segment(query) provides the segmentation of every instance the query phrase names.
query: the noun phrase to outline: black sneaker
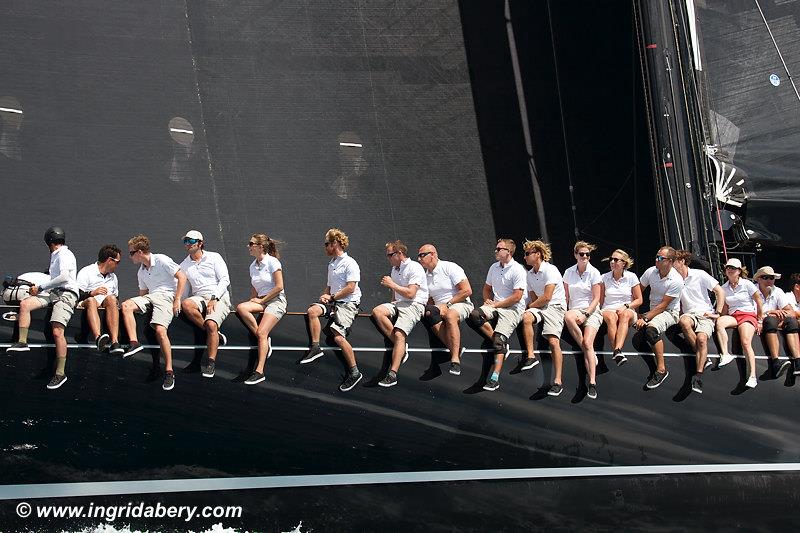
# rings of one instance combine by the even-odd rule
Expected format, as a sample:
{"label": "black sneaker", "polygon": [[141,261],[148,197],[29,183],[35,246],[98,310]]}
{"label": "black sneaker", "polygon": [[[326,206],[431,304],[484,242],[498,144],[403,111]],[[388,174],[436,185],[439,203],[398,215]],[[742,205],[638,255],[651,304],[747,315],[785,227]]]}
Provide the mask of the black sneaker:
{"label": "black sneaker", "polygon": [[650,380],[646,384],[647,389],[654,389],[660,386],[667,378],[669,376],[669,372],[665,370],[663,373],[658,371],[655,372]]}
{"label": "black sneaker", "polygon": [[397,385],[398,381],[396,374],[390,371],[387,374],[384,379],[383,379],[377,384],[382,387],[391,387]]}
{"label": "black sneaker", "polygon": [[450,364],[449,373],[457,376],[461,375],[461,367],[460,363],[456,362],[451,362]]}
{"label": "black sneaker", "polygon": [[587,397],[591,399],[596,399],[597,397],[597,391],[596,384],[591,384],[591,382],[588,386],[587,391]]}
{"label": "black sneaker", "polygon": [[793,374],[796,375],[800,375],[800,358],[796,358],[792,360],[793,366]]}
{"label": "black sneaker", "polygon": [[57,389],[63,385],[67,380],[67,375],[54,375],[50,382],[48,383],[46,387],[51,390]]}
{"label": "black sneaker", "polygon": [[226,335],[220,331],[218,329],[218,334],[219,346],[223,346],[227,345],[228,340]]}
{"label": "black sneaker", "polygon": [[540,363],[539,359],[538,359],[534,357],[527,357],[523,362],[521,366],[521,370],[523,371],[528,370],[533,368]]}
{"label": "black sneaker", "polygon": [[409,348],[408,343],[405,343],[404,353],[403,358],[401,362],[401,364],[403,364],[408,361],[409,357]]}
{"label": "black sneaker", "polygon": [[323,356],[324,352],[319,345],[311,347],[306,354],[300,361],[300,364],[305,364],[310,363]]}
{"label": "black sneaker", "polygon": [[27,342],[16,342],[6,349],[6,352],[26,352],[31,351],[27,343]]}
{"label": "black sneaker", "polygon": [[118,342],[112,342],[109,348],[109,353],[112,355],[119,355],[124,353],[125,351]]}
{"label": "black sneaker", "polygon": [[702,380],[700,376],[696,375],[692,377],[691,385],[692,391],[701,394],[703,393],[702,386]]}
{"label": "black sneaker", "polygon": [[169,371],[165,374],[162,386],[163,391],[168,391],[173,389],[175,385],[175,381],[174,372]]}
{"label": "black sneaker", "polygon": [[215,359],[209,358],[207,362],[206,366],[204,366],[202,372],[202,376],[208,378],[213,378],[215,374]]}
{"label": "black sneaker", "polygon": [[127,350],[123,353],[122,357],[125,358],[129,357],[143,350],[143,345],[137,341],[132,341],[129,345]]}
{"label": "black sneaker", "polygon": [[483,390],[492,391],[496,391],[499,387],[499,380],[490,378],[483,387]]}
{"label": "black sneaker", "polygon": [[792,361],[788,360],[783,361],[775,360],[776,362],[775,369],[776,367],[775,374],[775,379],[780,378],[792,365]]}
{"label": "black sneaker", "polygon": [[[349,374],[339,387],[339,391],[346,392],[354,388],[358,382],[360,382],[363,377],[363,373],[359,372],[355,375]],[[395,377],[394,383],[397,382]]]}
{"label": "black sneaker", "polygon": [[563,392],[563,388],[562,384],[554,383],[549,389],[547,393],[550,396],[558,396]]}
{"label": "black sneaker", "polygon": [[110,341],[110,336],[106,333],[102,333],[96,340],[96,348],[98,352],[104,352],[109,347]]}
{"label": "black sneaker", "polygon": [[627,357],[623,354],[622,353],[620,349],[614,349],[613,354],[613,359],[617,365],[619,367],[623,365],[627,362]]}
{"label": "black sneaker", "polygon": [[264,374],[256,371],[255,371],[243,382],[247,385],[255,385],[266,380]]}

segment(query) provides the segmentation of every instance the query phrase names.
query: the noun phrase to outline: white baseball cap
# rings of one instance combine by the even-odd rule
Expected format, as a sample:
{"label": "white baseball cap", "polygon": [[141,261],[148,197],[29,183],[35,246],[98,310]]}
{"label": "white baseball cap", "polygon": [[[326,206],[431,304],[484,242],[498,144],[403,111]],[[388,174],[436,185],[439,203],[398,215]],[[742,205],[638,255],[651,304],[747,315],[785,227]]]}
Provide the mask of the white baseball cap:
{"label": "white baseball cap", "polygon": [[187,231],[183,238],[186,239],[196,239],[201,241],[204,240],[203,237],[202,233],[196,230],[191,230]]}
{"label": "white baseball cap", "polygon": [[740,270],[742,269],[742,265],[741,261],[737,258],[731,258],[726,262],[725,266],[735,268]]}

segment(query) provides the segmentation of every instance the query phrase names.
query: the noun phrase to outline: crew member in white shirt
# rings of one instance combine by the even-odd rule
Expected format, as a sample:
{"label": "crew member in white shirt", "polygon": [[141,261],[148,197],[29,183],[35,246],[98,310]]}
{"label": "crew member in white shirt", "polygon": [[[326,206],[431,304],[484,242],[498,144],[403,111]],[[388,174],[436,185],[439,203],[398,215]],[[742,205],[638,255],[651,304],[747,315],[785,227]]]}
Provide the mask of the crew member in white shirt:
{"label": "crew member in white shirt", "polygon": [[[123,355],[124,359],[142,350],[143,346],[139,343],[134,313],[142,314],[152,311],[150,322],[160,347],[160,352],[164,355],[166,372],[162,386],[162,390],[173,390],[175,382],[172,360],[171,345],[167,332],[173,317],[177,316],[181,307],[181,296],[186,283],[186,277],[177,264],[168,256],[151,252],[149,237],[140,234],[128,240],[128,251],[132,262],[139,265],[137,276],[139,295],[123,302],[121,308],[123,321],[130,343]],[[154,354],[152,373],[161,371],[158,355]]]}
{"label": "crew member in white shirt", "polygon": [[400,239],[385,244],[387,258],[392,267],[390,276],[384,276],[381,280],[381,285],[393,291],[393,301],[376,306],[372,311],[372,316],[381,333],[393,343],[391,366],[385,377],[378,384],[383,387],[391,387],[397,384],[397,373],[401,364],[408,359],[407,337],[422,317],[428,297],[427,282],[424,269],[420,264],[409,259],[407,255],[407,247]]}
{"label": "crew member in white shirt", "polygon": [[[82,268],[77,275],[77,282],[82,300],[78,306],[84,309],[87,322],[98,352],[104,352],[107,348],[110,354],[117,355],[124,353],[124,349],[120,346],[118,336],[119,331],[118,286],[118,280],[115,271],[121,259],[121,251],[116,245],[110,244],[104,246],[98,251],[98,261]],[[108,333],[101,333],[101,323],[99,315],[99,307],[104,309]]]}
{"label": "crew member in white shirt", "polygon": [[[50,251],[49,281],[29,287],[30,296],[21,301],[18,318],[19,340],[8,348],[7,352],[24,352],[29,351],[27,340],[31,319],[31,311],[50,306],[52,310],[50,321],[56,349],[56,367],[54,376],[47,385],[47,389],[57,389],[67,381],[65,370],[67,351],[67,343],[64,332],[77,304],[79,291],[76,280],[77,266],[75,256],[65,243],[65,233],[60,227],[49,227],[44,234],[44,241]],[[38,293],[49,291],[46,296]]]}
{"label": "crew member in white shirt", "polygon": [[[681,314],[679,318],[679,323],[685,339],[695,352],[696,356],[696,371],[691,383],[693,391],[702,394],[702,377],[704,370],[707,365],[708,341],[713,334],[716,320],[721,314],[725,299],[724,293],[718,281],[703,270],[690,268],[692,254],[687,250],[677,250],[674,267],[683,279],[683,289],[680,294]],[[713,305],[709,296],[710,291],[714,293],[715,301]]]}
{"label": "crew member in white shirt", "polygon": [[[610,271],[601,276],[603,284],[601,293],[602,309],[602,317],[607,327],[607,336],[613,348],[613,359],[618,366],[622,366],[627,362],[627,358],[622,351],[626,340],[629,327],[635,324],[637,317],[636,311],[643,302],[642,289],[638,276],[630,270],[635,262],[627,252],[621,249],[615,249],[609,258]],[[586,328],[599,329],[602,324],[593,316],[587,320]]]}
{"label": "crew member in white shirt", "polygon": [[[755,273],[754,279],[757,283],[762,300],[764,317],[761,335],[769,358],[769,367],[773,377],[778,378],[789,368],[795,369],[800,363],[798,356],[800,352],[800,345],[798,338],[799,325],[793,309],[792,302],[783,290],[775,285],[775,280],[780,279],[781,275],[770,266],[763,266]],[[779,359],[779,346],[778,333],[783,330],[788,359],[782,362]]]}
{"label": "crew member in white shirt", "polygon": [[459,323],[467,318],[474,308],[470,298],[472,291],[470,283],[462,267],[451,261],[440,260],[436,248],[431,244],[425,244],[418,249],[418,260],[425,270],[429,294],[429,299],[423,319],[450,351],[450,363],[449,374],[461,375],[461,362],[460,358],[462,351]]}
{"label": "crew member in white shirt", "polygon": [[583,351],[588,380],[587,395],[590,399],[597,399],[596,375],[597,358],[594,347],[594,343],[599,327],[591,327],[592,324],[602,324],[602,315],[600,311],[600,304],[603,285],[600,272],[590,262],[591,253],[596,249],[595,245],[582,241],[578,241],[573,248],[576,264],[569,268],[564,273],[563,278],[568,310],[564,316],[564,320],[568,330]]}
{"label": "crew member in white shirt", "polygon": [[723,309],[723,315],[716,321],[716,335],[721,350],[720,362],[733,360],[729,354],[727,328],[737,327],[742,348],[747,361],[749,376],[745,386],[752,389],[757,386],[755,354],[752,347],[752,339],[755,334],[760,334],[763,320],[763,302],[755,284],[746,278],[748,274],[747,270],[738,258],[730,258],[725,265],[725,273],[727,280],[722,287],[725,293],[725,305]]}
{"label": "crew member in white shirt", "polygon": [[676,250],[669,246],[660,248],[655,259],[655,266],[648,268],[640,278],[641,287],[650,287],[649,304],[649,311],[640,315],[635,324],[636,328],[643,332],[645,339],[653,351],[656,361],[656,370],[646,384],[647,389],[654,389],[661,385],[669,374],[665,366],[663,335],[670,326],[677,325],[679,318],[680,295],[683,288],[683,280],[673,267],[676,256]]}
{"label": "crew member in white shirt", "polygon": [[509,352],[508,340],[520,323],[525,307],[524,293],[526,289],[526,275],[524,267],[512,258],[517,246],[513,240],[503,238],[498,240],[495,250],[496,262],[490,265],[482,292],[483,304],[471,312],[467,320],[468,324],[492,342],[495,355],[494,364],[490,369],[488,377],[483,390],[492,391],[499,389],[499,376],[503,363]]}
{"label": "crew member in white shirt", "polygon": [[331,258],[327,267],[327,285],[317,301],[309,306],[307,313],[311,346],[299,363],[307,364],[321,357],[324,353],[320,345],[320,337],[323,329],[320,320],[321,316],[328,320],[325,331],[342,351],[347,367],[347,375],[339,388],[343,393],[351,390],[363,377],[357,366],[355,355],[351,344],[347,341],[347,337],[358,314],[361,297],[360,280],[360,266],[345,250],[349,247],[349,237],[339,228],[331,228],[326,233],[323,243],[326,255]]}
{"label": "crew member in white shirt", "polygon": [[559,396],[563,390],[562,378],[563,362],[563,355],[560,344],[567,304],[563,277],[557,267],[550,263],[552,253],[549,244],[539,240],[523,242],[525,261],[531,268],[527,273],[528,306],[522,316],[523,334],[528,357],[522,362],[521,369],[526,370],[534,367],[540,361],[534,356],[535,324],[542,324],[542,334],[547,340],[552,357],[554,372],[554,380],[547,393],[551,396]]}
{"label": "crew member in white shirt", "polygon": [[220,331],[220,327],[232,308],[229,291],[230,279],[226,262],[219,253],[204,250],[204,236],[197,230],[190,230],[183,236],[183,242],[188,254],[179,266],[185,274],[190,287],[190,296],[182,301],[182,311],[193,324],[206,331],[208,360],[206,365],[202,370],[203,377],[212,378],[215,374],[215,364],[219,345],[226,345],[226,337]]}
{"label": "crew member in white shirt", "polygon": [[[258,356],[257,363],[250,377],[245,380],[245,385],[255,385],[265,380],[265,364],[272,352],[270,333],[287,311],[287,303],[285,294],[282,267],[277,246],[279,242],[262,233],[251,235],[247,245],[250,254],[254,259],[249,268],[251,283],[250,299],[237,305],[237,313],[250,332],[256,336],[258,344]],[[260,322],[254,316],[261,312]]]}

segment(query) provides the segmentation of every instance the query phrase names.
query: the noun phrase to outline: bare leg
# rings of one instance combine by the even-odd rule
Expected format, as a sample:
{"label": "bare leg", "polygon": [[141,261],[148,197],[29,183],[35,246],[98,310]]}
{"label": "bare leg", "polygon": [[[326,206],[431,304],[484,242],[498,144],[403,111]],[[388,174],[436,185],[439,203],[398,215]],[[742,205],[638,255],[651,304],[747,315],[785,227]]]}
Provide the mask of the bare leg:
{"label": "bare leg", "polygon": [[452,362],[460,363],[460,352],[461,348],[460,339],[459,316],[457,311],[450,309],[444,315],[444,321],[439,325],[443,325],[444,335],[443,341],[450,351],[451,361]]}
{"label": "bare leg", "polygon": [[696,335],[694,329],[694,323],[692,319],[688,316],[681,316],[679,320],[679,325],[686,341],[690,345],[691,349],[697,352],[696,339]]}
{"label": "bare leg", "polygon": [[635,315],[634,311],[628,309],[618,318],[617,333],[615,339],[615,348],[621,350],[623,347],[627,337],[631,321]]}
{"label": "bare leg", "polygon": [[737,325],[736,319],[730,316],[722,316],[716,321],[715,333],[720,346],[721,355],[729,355],[728,340],[728,335],[726,329],[730,327],[736,327]]}
{"label": "bare leg", "polygon": [[390,369],[396,373],[399,371],[399,368],[405,355],[405,346],[407,337],[404,331],[394,328],[392,332],[393,343],[392,360]]}
{"label": "bare leg", "polygon": [[537,322],[536,318],[532,313],[524,312],[522,316],[522,327],[523,339],[528,357],[534,357],[535,331],[535,325]]}
{"label": "bare leg", "polygon": [[278,318],[270,313],[264,313],[258,326],[257,334],[258,338],[258,361],[255,370],[256,371],[263,374],[268,352],[269,352],[269,335],[272,330],[278,323]]}
{"label": "bare leg", "polygon": [[697,333],[696,338],[696,372],[699,374],[703,373],[707,359],[708,347],[708,336],[704,333]]}
{"label": "bare leg", "polygon": [[204,322],[204,318],[196,302],[185,298],[181,303],[182,312],[194,325],[202,329],[205,329]]}
{"label": "bare leg", "polygon": [[581,345],[583,341],[583,335],[579,321],[584,316],[579,312],[581,311],[573,310],[565,312],[564,321],[570,334],[577,343]]}
{"label": "bare leg", "polygon": [[772,359],[777,359],[779,354],[779,343],[778,336],[777,332],[772,332],[768,333],[762,333],[762,339],[764,339],[767,350],[767,355]]}
{"label": "bare leg", "polygon": [[134,313],[139,310],[138,306],[130,300],[126,300],[122,305],[121,312],[122,312],[123,322],[128,338],[131,342],[138,342],[138,338]]}
{"label": "bare leg", "polygon": [[319,343],[321,334],[321,330],[320,317],[324,311],[319,305],[313,304],[307,308],[307,315],[309,327],[310,339],[311,343]]}
{"label": "bare leg", "polygon": [[394,312],[386,306],[380,305],[374,308],[371,314],[379,330],[384,336],[390,340],[392,340],[392,331],[394,328],[390,318]]}
{"label": "bare leg", "polygon": [[111,343],[117,343],[119,340],[119,316],[118,299],[113,295],[107,295],[103,302],[103,306],[105,310],[106,323],[110,337]]}
{"label": "bare leg", "polygon": [[353,349],[351,345],[346,339],[346,338],[337,332],[333,332],[335,333],[333,340],[338,345],[341,350],[346,362],[348,369],[350,369],[357,365],[355,355]]}
{"label": "bare leg", "polygon": [[57,358],[66,358],[67,354],[67,343],[64,332],[64,326],[59,323],[51,322]]}
{"label": "bare leg", "polygon": [[90,331],[93,336],[93,340],[100,336],[100,319],[98,310],[99,306],[97,302],[93,297],[88,297],[84,302],[85,315]]}
{"label": "bare leg", "polygon": [[785,338],[786,340],[786,344],[787,354],[793,359],[797,359],[800,355],[800,335],[797,333],[788,333]]}
{"label": "bare leg", "polygon": [[208,355],[210,359],[216,359],[219,343],[219,325],[213,320],[205,320],[204,325],[207,335],[207,345]]}
{"label": "bare leg", "polygon": [[584,359],[590,384],[596,384],[596,372],[597,360],[594,346],[597,330],[592,327],[585,327],[583,333],[583,337],[581,346],[584,353]]}
{"label": "bare leg", "polygon": [[264,306],[255,302],[245,301],[237,305],[236,311],[237,315],[241,318],[243,323],[252,334],[256,336],[258,324],[254,314],[263,312]]}
{"label": "bare leg", "polygon": [[556,336],[548,335],[547,338],[549,346],[551,351],[554,370],[554,384],[562,384],[563,354],[560,345],[560,338]]}
{"label": "bare leg", "polygon": [[657,371],[661,373],[665,372],[666,370],[664,354],[664,344],[663,339],[659,339],[652,347],[653,352],[656,360]]}
{"label": "bare leg", "polygon": [[167,332],[167,328],[162,325],[153,325],[156,338],[159,344],[162,355],[163,354],[165,361],[165,370],[169,372],[173,371],[171,345]]}
{"label": "bare leg", "polygon": [[752,344],[752,340],[755,333],[755,328],[749,323],[745,322],[738,326],[738,327],[742,348],[747,361],[749,372],[748,376],[753,379],[756,375],[756,367],[755,356]]}
{"label": "bare leg", "polygon": [[617,332],[618,316],[616,311],[604,311],[602,314],[604,322],[606,323],[607,329],[607,335],[612,345],[612,349],[617,349]]}

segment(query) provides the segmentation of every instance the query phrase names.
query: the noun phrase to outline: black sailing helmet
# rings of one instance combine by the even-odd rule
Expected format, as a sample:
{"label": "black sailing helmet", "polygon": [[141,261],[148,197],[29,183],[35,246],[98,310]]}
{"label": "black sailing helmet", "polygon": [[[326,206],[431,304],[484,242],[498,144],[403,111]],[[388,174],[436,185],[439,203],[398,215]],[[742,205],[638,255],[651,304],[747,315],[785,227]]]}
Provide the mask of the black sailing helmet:
{"label": "black sailing helmet", "polygon": [[65,234],[64,230],[56,226],[54,226],[47,229],[44,235],[44,242],[49,245],[52,244],[65,244]]}

